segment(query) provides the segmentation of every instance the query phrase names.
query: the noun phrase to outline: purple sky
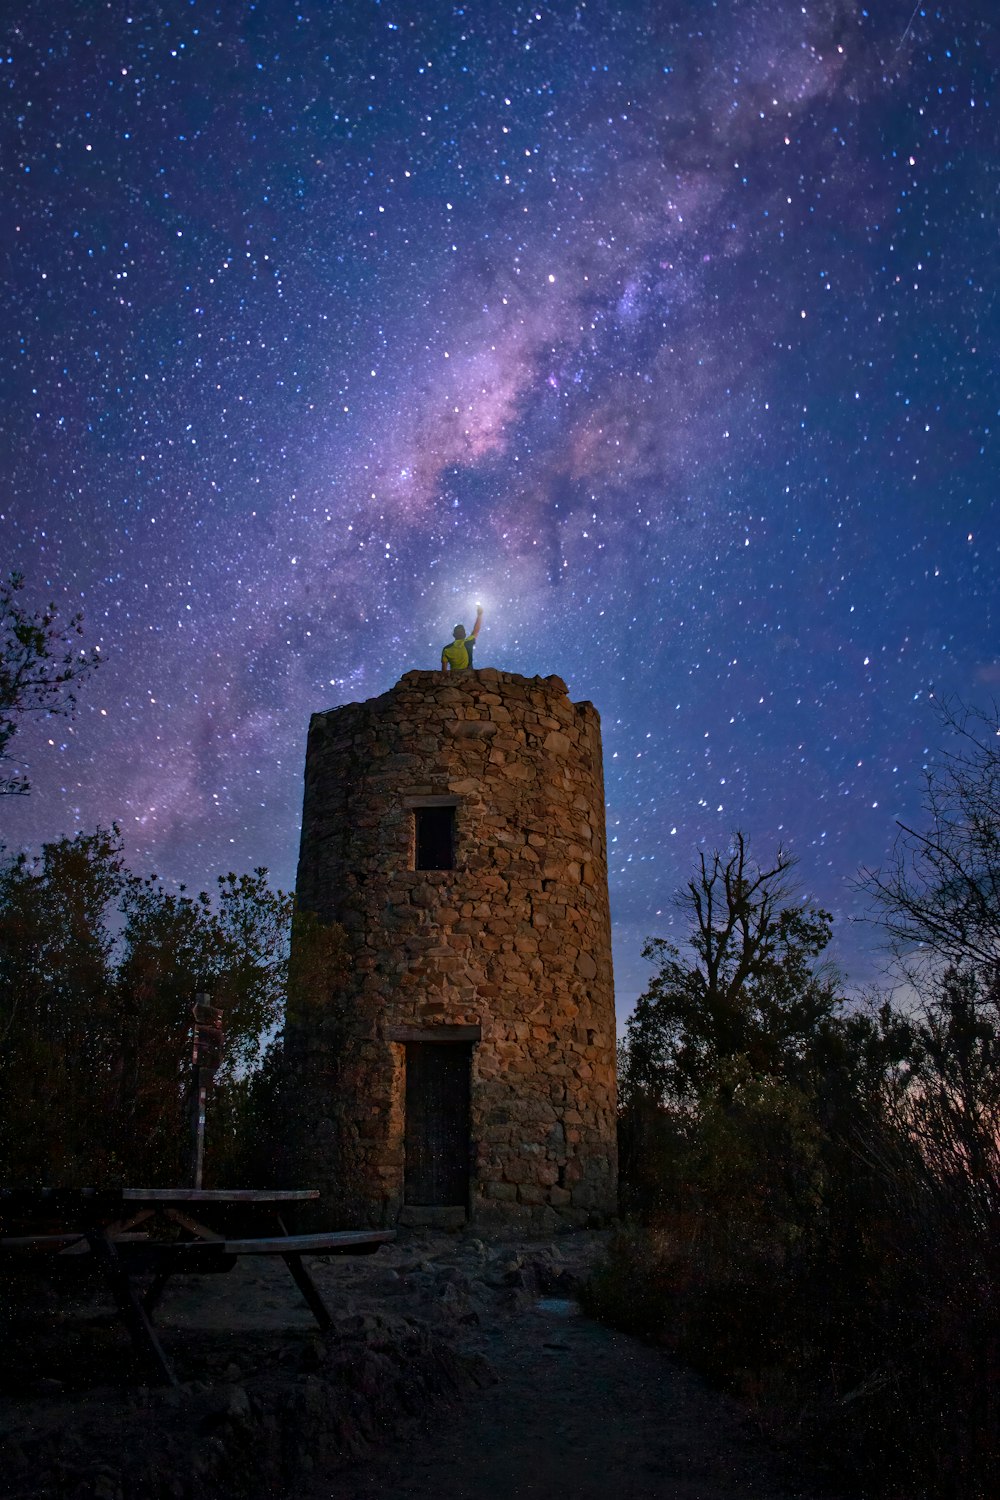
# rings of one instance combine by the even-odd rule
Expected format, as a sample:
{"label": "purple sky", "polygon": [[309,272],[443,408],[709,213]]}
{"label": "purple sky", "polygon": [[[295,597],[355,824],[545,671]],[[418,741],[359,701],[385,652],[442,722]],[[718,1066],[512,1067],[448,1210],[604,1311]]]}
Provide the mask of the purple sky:
{"label": "purple sky", "polygon": [[850,880],[890,848],[896,817],[918,817],[922,768],[941,741],[931,695],[988,703],[999,681],[997,464],[998,26],[989,0],[953,6],[686,0],[622,5],[178,3],[128,10],[54,1],[17,5],[3,37],[5,236],[10,301],[4,359],[3,562],[25,570],[32,600],[82,609],[106,660],[71,725],[51,720],[17,736],[35,792],[0,802],[0,834],[12,848],[118,819],[136,869],[199,887],[224,870],[266,865],[281,886],[293,883],[309,713],[383,692],[412,666],[434,667],[453,624],[486,600],[479,664],[561,677],[603,717],[619,1010],[627,1010],[644,983],[643,938],[670,932],[671,898],[701,849],[742,826],[765,858],[780,839],[799,856],[802,887],[836,913],[836,956],[856,988],[879,962]]}

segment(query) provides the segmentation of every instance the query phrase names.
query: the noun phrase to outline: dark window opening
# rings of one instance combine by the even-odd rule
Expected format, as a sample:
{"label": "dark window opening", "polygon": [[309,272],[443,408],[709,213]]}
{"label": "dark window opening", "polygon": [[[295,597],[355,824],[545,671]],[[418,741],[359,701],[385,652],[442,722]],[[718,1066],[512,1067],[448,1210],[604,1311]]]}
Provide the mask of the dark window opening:
{"label": "dark window opening", "polygon": [[447,870],[455,868],[455,839],[454,834],[455,810],[452,805],[414,808],[415,830],[415,869],[420,870]]}

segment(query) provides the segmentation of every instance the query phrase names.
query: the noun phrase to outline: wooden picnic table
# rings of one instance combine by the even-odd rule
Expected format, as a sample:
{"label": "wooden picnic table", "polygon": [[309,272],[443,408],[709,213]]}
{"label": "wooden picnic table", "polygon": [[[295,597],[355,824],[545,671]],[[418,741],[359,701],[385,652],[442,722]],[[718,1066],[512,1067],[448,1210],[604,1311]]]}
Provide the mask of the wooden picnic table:
{"label": "wooden picnic table", "polygon": [[[365,1254],[396,1238],[391,1230],[360,1230],[291,1235],[286,1228],[281,1210],[319,1198],[316,1189],[52,1188],[0,1188],[0,1254],[4,1261],[56,1271],[85,1257],[101,1271],[139,1355],[159,1380],[178,1383],[151,1319],[170,1276],[181,1273],[229,1272],[244,1255],[280,1255],[321,1329],[329,1327],[333,1319],[302,1258],[303,1254]],[[236,1235],[205,1224],[205,1218],[231,1225],[235,1215],[244,1226],[269,1232]],[[7,1233],[8,1226],[16,1226],[20,1233]],[[146,1286],[140,1279],[152,1275]]]}

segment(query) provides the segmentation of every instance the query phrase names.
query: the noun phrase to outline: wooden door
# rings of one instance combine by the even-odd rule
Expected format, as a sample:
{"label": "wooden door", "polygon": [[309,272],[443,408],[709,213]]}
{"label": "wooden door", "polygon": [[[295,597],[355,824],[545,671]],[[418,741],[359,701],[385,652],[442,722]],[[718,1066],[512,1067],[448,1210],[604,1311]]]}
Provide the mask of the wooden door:
{"label": "wooden door", "polygon": [[467,1205],[470,1169],[470,1095],[471,1045],[462,1043],[413,1042],[406,1045],[405,1171],[404,1198],[408,1205],[438,1206]]}

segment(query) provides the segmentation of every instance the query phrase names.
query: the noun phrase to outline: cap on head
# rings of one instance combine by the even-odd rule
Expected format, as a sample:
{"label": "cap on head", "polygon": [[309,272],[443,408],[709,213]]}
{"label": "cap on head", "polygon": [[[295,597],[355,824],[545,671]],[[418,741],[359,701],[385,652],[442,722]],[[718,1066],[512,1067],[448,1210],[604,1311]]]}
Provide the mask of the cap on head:
{"label": "cap on head", "polygon": [[453,633],[454,639],[463,639],[467,633],[463,624],[459,624],[454,627]]}

